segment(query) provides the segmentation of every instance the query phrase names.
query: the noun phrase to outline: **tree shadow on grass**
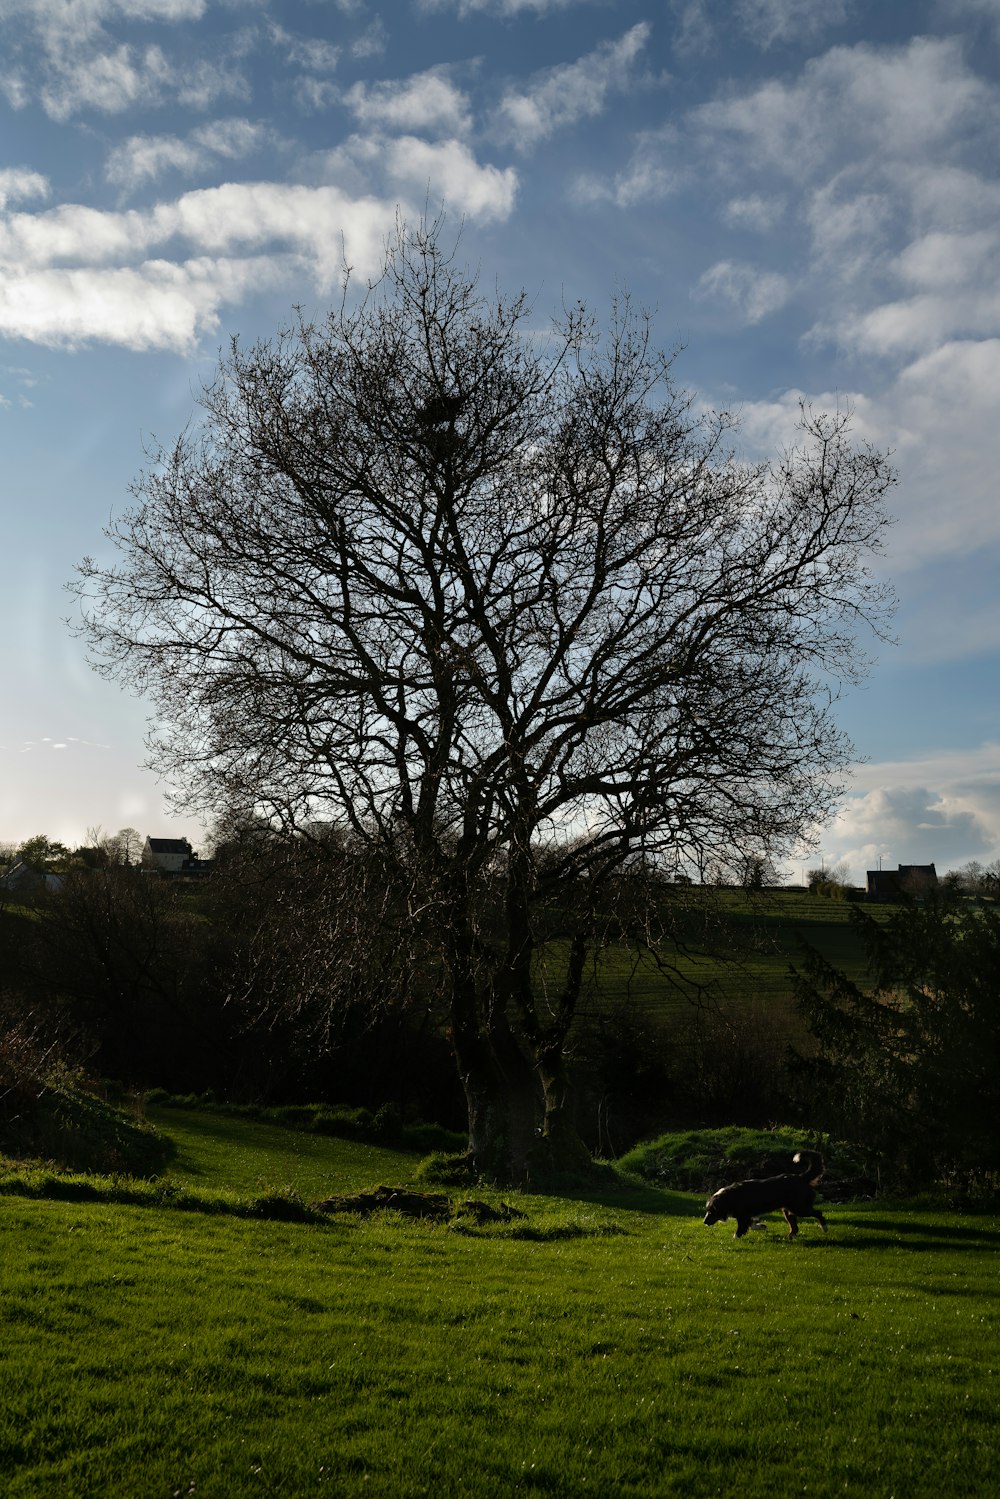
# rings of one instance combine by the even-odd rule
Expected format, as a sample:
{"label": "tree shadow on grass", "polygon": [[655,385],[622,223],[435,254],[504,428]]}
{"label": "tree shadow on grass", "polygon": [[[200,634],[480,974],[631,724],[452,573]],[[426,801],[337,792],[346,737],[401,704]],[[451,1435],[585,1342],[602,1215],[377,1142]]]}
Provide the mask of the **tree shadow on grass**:
{"label": "tree shadow on grass", "polygon": [[895,1242],[919,1239],[919,1245],[906,1242],[902,1247],[936,1248],[949,1250],[964,1244],[1000,1248],[1000,1230],[996,1227],[976,1226],[967,1222],[945,1223],[928,1223],[916,1217],[877,1218],[865,1216],[852,1221],[852,1227],[890,1236]]}
{"label": "tree shadow on grass", "polygon": [[609,1170],[607,1178],[603,1174],[592,1181],[579,1178],[547,1184],[543,1189],[544,1195],[563,1200],[569,1200],[656,1216],[689,1217],[703,1213],[698,1201],[689,1195],[652,1186],[638,1180],[621,1176]]}
{"label": "tree shadow on grass", "polygon": [[922,1253],[952,1253],[965,1247],[1000,1249],[1000,1235],[997,1231],[961,1224],[940,1225],[917,1221],[865,1217],[851,1220],[831,1218],[829,1222],[830,1231],[827,1237],[805,1239],[800,1236],[796,1243],[802,1249],[822,1246],[852,1252],[891,1249]]}

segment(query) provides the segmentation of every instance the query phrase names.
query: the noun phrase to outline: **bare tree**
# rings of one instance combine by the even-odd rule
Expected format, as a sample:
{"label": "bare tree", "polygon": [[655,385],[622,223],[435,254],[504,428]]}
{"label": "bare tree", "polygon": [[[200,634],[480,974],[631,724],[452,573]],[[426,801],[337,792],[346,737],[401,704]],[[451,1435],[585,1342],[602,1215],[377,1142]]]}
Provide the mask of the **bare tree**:
{"label": "bare tree", "polygon": [[115,835],[105,834],[100,825],[87,828],[87,844],[76,853],[86,856],[85,862],[91,865],[138,865],[142,863],[143,837],[134,827],[121,828]]}
{"label": "bare tree", "polygon": [[[614,306],[604,337],[581,307],[539,337],[525,296],[485,295],[431,230],[399,233],[380,280],[317,325],[305,321],[248,351],[235,342],[203,399],[205,417],[135,483],[135,505],[110,528],[121,565],[84,561],[76,586],[95,665],[152,700],[154,764],[172,777],[189,809],[240,809],[294,835],[325,818],[394,881],[393,920],[435,954],[450,1008],[452,1045],[468,1099],[471,1153],[478,1165],[521,1176],[541,1133],[552,1156],[572,1158],[578,1146],[566,1115],[565,1048],[590,950],[615,884],[639,867],[670,875],[779,854],[830,808],[850,749],[829,718],[836,682],[863,669],[854,641],[860,623],[880,628],[890,597],[868,572],[885,524],[882,500],[894,478],[883,454],[847,441],[847,417],[804,414],[802,445],[770,462],[744,463],[732,452],[730,416],[698,413],[627,299]],[[561,976],[552,980],[553,932],[563,935]],[[539,951],[548,941],[548,982],[540,981]]]}

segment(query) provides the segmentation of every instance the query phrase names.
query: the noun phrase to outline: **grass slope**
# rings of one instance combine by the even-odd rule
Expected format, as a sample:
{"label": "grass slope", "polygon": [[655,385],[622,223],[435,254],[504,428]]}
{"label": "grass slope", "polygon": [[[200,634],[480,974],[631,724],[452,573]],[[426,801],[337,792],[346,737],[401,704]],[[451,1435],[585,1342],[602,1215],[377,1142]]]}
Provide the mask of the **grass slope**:
{"label": "grass slope", "polygon": [[[791,966],[801,965],[807,948],[814,948],[855,980],[865,977],[864,945],[850,918],[852,904],[792,890],[751,893],[735,890],[714,891],[703,897],[704,931],[692,930],[689,948],[666,952],[683,983],[699,986],[723,1006],[762,1006],[770,1017],[790,1014],[792,1006]],[[685,999],[676,982],[660,971],[651,959],[621,945],[612,945],[600,955],[583,1008],[598,1011],[622,1000],[667,1014],[685,1007]],[[876,919],[884,919],[891,907],[866,907]],[[560,973],[564,955],[560,948],[553,972]],[[686,898],[697,900],[697,891]]]}
{"label": "grass slope", "polygon": [[[998,1222],[869,1208],[833,1208],[827,1240],[808,1224],[793,1245],[776,1228],[741,1240],[700,1225],[698,1199],[646,1188],[612,1188],[589,1199],[518,1199],[527,1221],[474,1231],[384,1217],[295,1224],[181,1213],[165,1207],[0,1198],[0,1480],[10,1499],[266,1495],[504,1495],[523,1491],[616,1496],[981,1494],[1000,1488],[996,1411],[1000,1387]],[[234,1192],[288,1185],[307,1194],[411,1177],[416,1158],[237,1122],[170,1114],[177,1184]]]}
{"label": "grass slope", "polygon": [[213,1188],[222,1185],[233,1191],[253,1196],[270,1191],[293,1192],[307,1201],[356,1190],[385,1178],[397,1185],[413,1178],[419,1158],[375,1145],[320,1136],[250,1120],[234,1120],[223,1115],[174,1109],[149,1109],[148,1118],[174,1143],[175,1151],[166,1173],[167,1179],[195,1187]]}

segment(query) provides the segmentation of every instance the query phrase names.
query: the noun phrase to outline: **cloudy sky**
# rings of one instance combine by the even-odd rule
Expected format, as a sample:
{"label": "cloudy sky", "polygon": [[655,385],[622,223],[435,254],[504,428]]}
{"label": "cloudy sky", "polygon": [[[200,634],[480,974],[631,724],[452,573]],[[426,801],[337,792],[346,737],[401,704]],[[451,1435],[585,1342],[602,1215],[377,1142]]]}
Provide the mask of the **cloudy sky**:
{"label": "cloudy sky", "polygon": [[199,838],[198,825],[167,820],[157,779],[143,770],[144,707],[94,675],[64,621],[73,605],[62,587],[84,554],[104,555],[103,526],[124,505],[148,444],[178,435],[231,332],[251,338],[276,330],[295,304],[319,312],[335,293],[342,253],[361,273],[375,268],[396,215],[443,202],[485,276],[531,293],[540,320],[580,296],[600,311],[617,287],[654,309],[664,345],[684,344],[679,377],[707,403],[739,406],[748,451],[782,442],[803,396],[821,408],[852,403],[857,433],[893,450],[901,477],[886,564],[900,595],[896,645],[881,647],[866,687],[846,694],[837,709],[860,758],[842,814],[819,841],[827,865],[846,857],[857,879],[868,865],[935,861],[939,869],[1000,856],[1000,502],[1000,0],[332,0],[0,0],[0,842],[40,832],[78,842],[90,826]]}

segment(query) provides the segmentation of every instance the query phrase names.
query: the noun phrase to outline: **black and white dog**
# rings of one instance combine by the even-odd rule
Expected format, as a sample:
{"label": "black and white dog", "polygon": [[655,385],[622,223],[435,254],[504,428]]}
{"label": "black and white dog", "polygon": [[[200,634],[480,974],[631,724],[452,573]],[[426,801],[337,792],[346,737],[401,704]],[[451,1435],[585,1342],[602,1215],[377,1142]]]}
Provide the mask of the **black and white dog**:
{"label": "black and white dog", "polygon": [[760,1179],[751,1179],[722,1187],[707,1200],[704,1222],[708,1226],[733,1217],[737,1223],[735,1237],[742,1237],[757,1219],[764,1214],[780,1209],[789,1225],[789,1237],[798,1234],[798,1217],[815,1217],[826,1234],[827,1226],[824,1216],[815,1206],[815,1189],[825,1170],[823,1158],[815,1152],[798,1152],[793,1159],[793,1164],[800,1164],[799,1172]]}

